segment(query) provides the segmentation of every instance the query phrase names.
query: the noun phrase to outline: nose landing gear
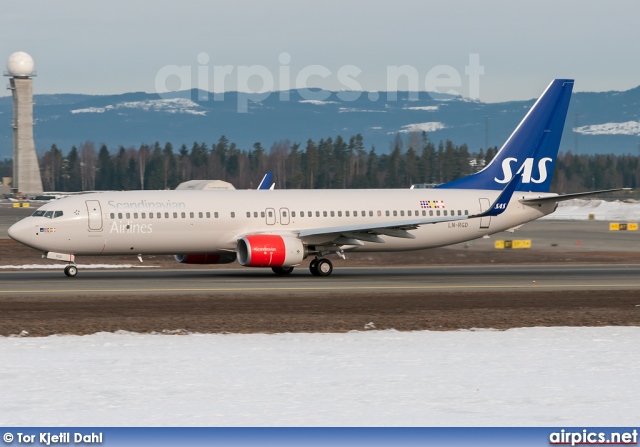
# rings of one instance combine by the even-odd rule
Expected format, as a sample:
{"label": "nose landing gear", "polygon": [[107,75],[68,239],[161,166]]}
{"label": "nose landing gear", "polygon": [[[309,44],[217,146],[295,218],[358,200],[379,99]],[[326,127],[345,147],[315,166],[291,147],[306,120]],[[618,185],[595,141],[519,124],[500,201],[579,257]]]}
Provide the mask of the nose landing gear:
{"label": "nose landing gear", "polygon": [[77,275],[78,271],[78,270],[77,266],[73,264],[69,264],[64,268],[64,272],[66,276],[70,277],[74,277]]}

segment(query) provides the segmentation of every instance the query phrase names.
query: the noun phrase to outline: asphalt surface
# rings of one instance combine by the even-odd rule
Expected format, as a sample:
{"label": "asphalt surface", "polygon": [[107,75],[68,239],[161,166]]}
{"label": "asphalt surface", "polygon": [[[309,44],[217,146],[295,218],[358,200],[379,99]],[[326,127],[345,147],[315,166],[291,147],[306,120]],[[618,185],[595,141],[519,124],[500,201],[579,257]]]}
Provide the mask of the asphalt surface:
{"label": "asphalt surface", "polygon": [[[22,270],[15,267],[25,264],[57,265],[41,258],[40,254],[3,237],[9,225],[30,213],[34,210],[0,207],[0,294],[0,335],[44,336],[54,334],[82,334],[120,330],[168,333],[199,332],[334,332],[375,329],[418,330],[443,330],[485,328],[502,329],[531,326],[575,326],[640,325],[640,232],[610,232],[608,222],[568,221],[538,221],[527,224],[515,233],[502,233],[446,248],[403,253],[349,254],[346,261],[336,260],[333,275],[325,278],[313,277],[304,265],[288,276],[278,277],[268,269],[249,269],[236,266],[193,266],[176,264],[171,257],[147,257],[142,265],[133,257],[105,257],[79,258],[80,273],[74,279],[64,276],[61,264],[54,270]],[[495,240],[530,239],[533,248],[525,250],[495,250]],[[138,264],[146,268],[108,269],[83,269],[82,264]]]}
{"label": "asphalt surface", "polygon": [[331,277],[314,277],[304,267],[287,276],[275,276],[269,269],[179,270],[156,269],[114,270],[80,270],[76,278],[67,278],[61,270],[49,271],[0,271],[1,295],[10,296],[25,294],[105,296],[117,294],[160,295],[215,293],[254,293],[269,294],[294,293],[300,295],[319,292],[328,293],[344,293],[365,292],[370,295],[386,296],[403,291],[456,291],[473,292],[511,290],[534,291],[542,290],[550,291],[613,289],[637,290],[640,297],[640,264],[619,264],[613,265],[596,264],[592,265],[549,265],[445,266],[350,267],[335,269]]}

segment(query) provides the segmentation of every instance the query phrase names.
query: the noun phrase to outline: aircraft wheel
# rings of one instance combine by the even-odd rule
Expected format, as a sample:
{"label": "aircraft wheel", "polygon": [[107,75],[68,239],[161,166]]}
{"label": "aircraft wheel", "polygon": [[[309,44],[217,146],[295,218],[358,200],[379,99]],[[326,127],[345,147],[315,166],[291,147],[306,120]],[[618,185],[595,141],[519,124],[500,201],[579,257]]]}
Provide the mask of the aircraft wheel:
{"label": "aircraft wheel", "polygon": [[65,275],[69,277],[74,277],[77,275],[78,271],[77,266],[73,265],[70,264],[65,267],[64,270]]}
{"label": "aircraft wheel", "polygon": [[332,273],[333,269],[333,266],[330,260],[322,258],[318,260],[316,264],[315,269],[317,273],[314,273],[318,276],[328,276]]}
{"label": "aircraft wheel", "polygon": [[318,276],[319,274],[317,269],[318,259],[316,258],[312,260],[309,266],[309,269],[311,273],[315,276]]}
{"label": "aircraft wheel", "polygon": [[294,269],[294,267],[273,267],[272,270],[276,275],[287,275],[291,273]]}

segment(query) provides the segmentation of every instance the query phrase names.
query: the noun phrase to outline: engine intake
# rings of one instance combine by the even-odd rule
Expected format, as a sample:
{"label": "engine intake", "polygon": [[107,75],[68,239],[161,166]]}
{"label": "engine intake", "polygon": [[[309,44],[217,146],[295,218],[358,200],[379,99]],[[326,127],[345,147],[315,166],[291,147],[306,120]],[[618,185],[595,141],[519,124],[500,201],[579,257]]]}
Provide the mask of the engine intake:
{"label": "engine intake", "polygon": [[241,265],[249,267],[291,267],[299,264],[307,257],[308,253],[307,247],[297,238],[266,234],[260,234],[246,236],[238,240],[236,252],[238,257],[238,261]]}
{"label": "engine intake", "polygon": [[180,263],[191,264],[225,264],[234,262],[236,259],[236,253],[219,253],[217,254],[186,254],[174,255],[175,260]]}

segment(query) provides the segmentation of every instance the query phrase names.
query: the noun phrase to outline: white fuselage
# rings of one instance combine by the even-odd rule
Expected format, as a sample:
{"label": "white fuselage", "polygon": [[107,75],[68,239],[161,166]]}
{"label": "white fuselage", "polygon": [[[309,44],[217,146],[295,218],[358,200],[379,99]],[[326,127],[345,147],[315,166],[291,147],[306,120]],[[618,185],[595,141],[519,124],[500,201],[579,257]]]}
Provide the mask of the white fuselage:
{"label": "white fuselage", "polygon": [[[393,190],[336,190],[208,191],[136,191],[93,193],[56,200],[40,208],[46,215],[28,217],[11,227],[10,236],[40,251],[88,255],[217,253],[235,250],[238,239],[249,234],[277,234],[298,237],[300,231],[337,228],[345,226],[400,222],[441,217],[475,215],[487,210],[501,192],[490,190],[420,189],[416,190],[397,189]],[[518,199],[556,195],[550,194],[515,192],[506,211],[498,216],[425,224],[408,231],[416,237],[412,239],[380,235],[384,242],[365,242],[361,245],[345,246],[347,250],[370,251],[402,251],[450,245],[506,230],[554,212],[555,203],[534,206],[521,204]],[[301,237],[307,245],[321,245],[335,238],[335,232]]]}

